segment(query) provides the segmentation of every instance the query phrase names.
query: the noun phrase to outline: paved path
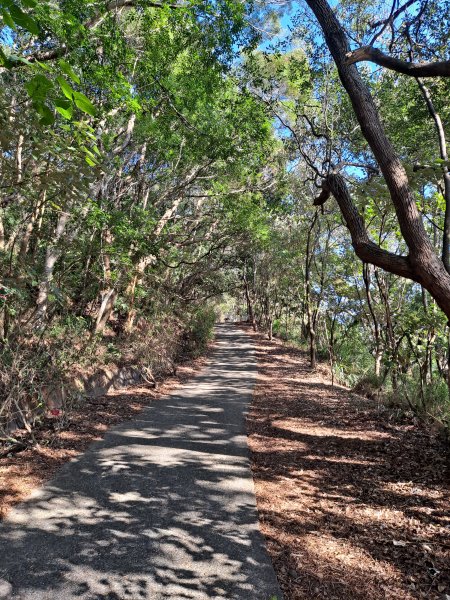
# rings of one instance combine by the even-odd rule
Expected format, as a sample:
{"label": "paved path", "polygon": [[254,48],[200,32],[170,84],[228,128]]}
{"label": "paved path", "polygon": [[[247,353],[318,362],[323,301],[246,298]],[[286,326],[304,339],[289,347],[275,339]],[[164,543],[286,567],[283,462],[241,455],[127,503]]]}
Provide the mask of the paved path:
{"label": "paved path", "polygon": [[218,326],[218,347],[205,371],[174,394],[155,402],[135,419],[110,430],[103,441],[95,444],[82,456],[64,466],[56,477],[26,502],[15,509],[0,527],[0,597],[15,600],[183,600],[190,599],[269,600],[274,596],[282,598],[258,528],[253,483],[250,472],[244,420],[255,377],[255,361],[249,337],[231,326]]}

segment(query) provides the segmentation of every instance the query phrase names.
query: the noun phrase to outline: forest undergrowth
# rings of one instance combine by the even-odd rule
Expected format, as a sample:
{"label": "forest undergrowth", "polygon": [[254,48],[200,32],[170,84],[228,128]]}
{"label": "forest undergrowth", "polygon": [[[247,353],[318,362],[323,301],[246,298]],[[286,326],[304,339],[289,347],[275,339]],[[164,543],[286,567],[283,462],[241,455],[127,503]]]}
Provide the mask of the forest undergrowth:
{"label": "forest undergrowth", "polygon": [[94,395],[98,395],[98,380],[102,381],[112,369],[130,368],[135,370],[137,378],[157,388],[159,379],[176,374],[178,363],[200,356],[213,336],[213,327],[216,316],[211,308],[194,310],[180,318],[170,313],[152,321],[140,319],[132,332],[124,332],[119,319],[113,317],[102,336],[92,336],[83,319],[74,318],[69,322],[60,319],[39,334],[13,338],[0,345],[0,395],[1,399],[0,420],[0,454],[24,445],[22,431],[26,432],[29,443],[33,443],[35,432],[47,418],[56,417],[61,423],[70,421],[72,413],[90,395],[83,382],[92,381]]}

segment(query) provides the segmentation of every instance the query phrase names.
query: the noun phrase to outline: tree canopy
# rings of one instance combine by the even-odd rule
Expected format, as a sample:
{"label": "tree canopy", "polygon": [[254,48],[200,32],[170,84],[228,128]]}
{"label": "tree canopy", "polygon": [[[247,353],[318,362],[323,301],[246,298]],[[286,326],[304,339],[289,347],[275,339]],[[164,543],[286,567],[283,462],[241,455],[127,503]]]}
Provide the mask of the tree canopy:
{"label": "tree canopy", "polygon": [[153,373],[163,354],[171,364],[186,345],[199,352],[214,319],[211,308],[307,346],[313,368],[319,356],[328,360],[334,377],[345,383],[393,395],[412,409],[431,412],[444,421],[449,418],[450,220],[450,180],[446,130],[449,120],[449,2],[422,0],[390,3],[344,0],[332,6],[324,0],[309,0],[294,4],[230,0],[117,0],[100,2],[0,0],[0,98],[1,189],[0,206],[0,323],[3,412],[25,415],[26,399],[53,381],[63,381],[82,355],[91,366],[126,357]]}

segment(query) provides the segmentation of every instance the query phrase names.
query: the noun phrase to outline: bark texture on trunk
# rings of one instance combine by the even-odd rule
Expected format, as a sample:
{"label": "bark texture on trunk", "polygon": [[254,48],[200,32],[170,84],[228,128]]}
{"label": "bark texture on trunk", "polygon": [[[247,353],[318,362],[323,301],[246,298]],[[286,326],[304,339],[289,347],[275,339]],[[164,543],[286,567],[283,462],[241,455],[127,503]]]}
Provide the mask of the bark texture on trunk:
{"label": "bark texture on trunk", "polygon": [[113,284],[111,262],[110,256],[108,252],[108,248],[111,244],[113,240],[111,230],[107,229],[102,233],[103,249],[103,263],[104,279],[103,288],[100,293],[101,297],[101,303],[97,315],[94,330],[94,334],[101,334],[103,331],[112,314],[115,300],[117,296],[117,292]]}
{"label": "bark texture on trunk", "polygon": [[370,272],[368,263],[363,263],[363,278],[365,286],[366,296],[368,306],[373,325],[373,329],[375,341],[375,373],[378,377],[381,372],[382,350],[382,343],[380,330],[380,326],[374,307],[370,287]]}
{"label": "bark texture on trunk", "polygon": [[62,212],[59,216],[52,243],[47,247],[44,268],[44,272],[39,287],[38,296],[36,304],[35,322],[42,323],[45,319],[47,315],[51,285],[55,265],[61,253],[61,249],[58,244],[64,234],[69,217],[69,212]]}

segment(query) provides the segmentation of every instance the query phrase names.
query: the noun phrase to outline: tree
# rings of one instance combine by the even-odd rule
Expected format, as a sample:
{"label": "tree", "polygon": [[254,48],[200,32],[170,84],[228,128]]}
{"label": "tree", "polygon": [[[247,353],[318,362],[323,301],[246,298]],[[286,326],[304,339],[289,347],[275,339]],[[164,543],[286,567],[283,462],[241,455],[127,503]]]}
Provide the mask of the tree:
{"label": "tree", "polygon": [[326,0],[308,0],[307,4],[315,15],[322,29],[326,42],[336,64],[341,81],[348,94],[363,134],[369,145],[384,177],[396,212],[400,229],[409,251],[408,256],[399,256],[386,251],[369,239],[362,219],[355,207],[344,179],[337,173],[330,173],[323,181],[321,194],[315,202],[320,205],[324,203],[331,194],[336,198],[352,237],[352,243],[356,253],[364,262],[368,262],[396,274],[416,281],[429,291],[445,314],[450,318],[450,276],[441,260],[437,256],[423,225],[405,170],[384,130],[378,111],[368,88],[353,64],[348,64],[347,56],[350,50],[345,32]]}

